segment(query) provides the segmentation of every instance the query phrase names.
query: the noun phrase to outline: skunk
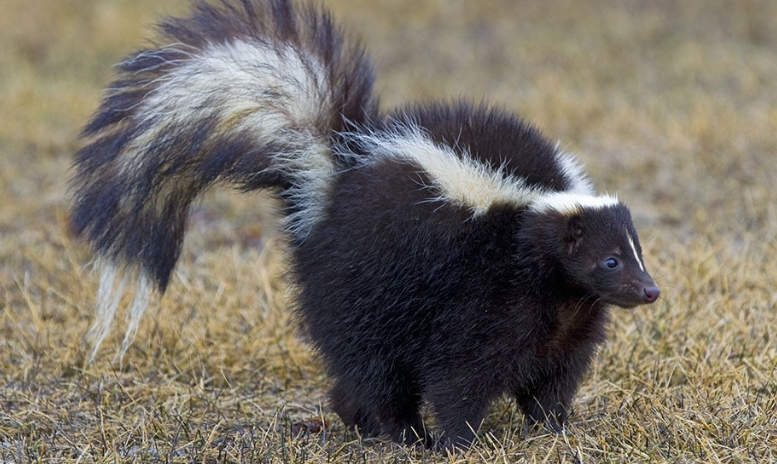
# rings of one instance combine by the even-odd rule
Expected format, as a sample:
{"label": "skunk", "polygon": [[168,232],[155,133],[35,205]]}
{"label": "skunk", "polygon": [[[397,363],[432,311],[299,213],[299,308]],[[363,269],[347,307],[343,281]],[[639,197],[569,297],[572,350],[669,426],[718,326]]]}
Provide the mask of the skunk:
{"label": "skunk", "polygon": [[[345,423],[367,436],[387,436],[399,442],[439,443],[450,448],[470,446],[492,400],[510,393],[530,421],[561,431],[574,395],[603,337],[610,304],[627,308],[655,302],[661,290],[645,270],[639,240],[627,207],[613,196],[597,195],[578,163],[521,118],[498,108],[464,101],[416,104],[388,112],[381,110],[373,90],[373,68],[362,47],[344,35],[324,10],[288,0],[222,0],[218,5],[195,0],[191,17],[165,19],[159,26],[162,44],[133,54],[119,65],[119,78],[109,86],[98,110],[82,132],[85,143],[73,160],[71,229],[90,244],[102,268],[97,300],[98,317],[91,331],[93,355],[109,330],[128,280],[137,284],[121,354],[131,342],[152,290],[165,291],[180,253],[190,204],[211,186],[228,186],[244,191],[269,190],[280,198],[283,234],[288,241],[288,266],[295,291],[294,312],[332,377],[330,405]],[[429,434],[420,413],[423,402],[430,404],[440,433]]]}

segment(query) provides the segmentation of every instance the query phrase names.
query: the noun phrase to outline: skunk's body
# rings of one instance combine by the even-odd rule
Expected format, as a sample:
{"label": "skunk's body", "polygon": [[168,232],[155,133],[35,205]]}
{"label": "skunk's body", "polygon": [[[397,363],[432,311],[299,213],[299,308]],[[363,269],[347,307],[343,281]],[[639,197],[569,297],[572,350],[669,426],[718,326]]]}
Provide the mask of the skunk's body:
{"label": "skunk's body", "polygon": [[225,184],[244,190],[271,189],[282,199],[292,275],[299,291],[295,311],[334,378],[331,405],[344,421],[369,435],[387,434],[396,440],[428,439],[419,412],[422,401],[430,401],[447,444],[470,444],[490,402],[503,393],[513,394],[529,418],[560,430],[582,376],[603,336],[608,304],[629,307],[655,301],[660,291],[644,269],[639,242],[627,208],[611,196],[596,196],[581,167],[521,119],[499,110],[463,103],[410,106],[390,114],[381,113],[372,92],[372,69],[362,50],[344,39],[325,13],[284,0],[229,0],[217,7],[198,1],[192,18],[167,20],[160,26],[167,45],[135,54],[121,64],[120,74],[84,133],[90,141],[75,157],[73,229],[92,244],[104,265],[98,301],[99,317],[93,333],[97,346],[108,331],[122,293],[125,275],[137,272],[138,289],[123,350],[131,340],[153,284],[164,292],[181,248],[189,204],[210,185]]}

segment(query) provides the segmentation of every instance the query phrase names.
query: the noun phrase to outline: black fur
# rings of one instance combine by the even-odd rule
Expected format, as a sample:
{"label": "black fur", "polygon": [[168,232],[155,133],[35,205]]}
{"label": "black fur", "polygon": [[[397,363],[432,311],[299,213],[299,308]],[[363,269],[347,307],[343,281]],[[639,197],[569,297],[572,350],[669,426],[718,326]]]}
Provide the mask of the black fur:
{"label": "black fur", "polygon": [[[380,113],[372,89],[372,70],[360,47],[346,42],[325,13],[284,0],[233,0],[214,6],[198,1],[190,18],[166,20],[160,27],[164,41],[174,44],[138,53],[121,64],[120,75],[83,133],[90,141],[75,157],[73,230],[91,243],[97,254],[115,266],[146,272],[163,292],[180,251],[189,203],[217,182],[245,190],[272,189],[284,201],[291,273],[298,292],[294,310],[332,375],[331,405],[345,423],[370,436],[387,435],[396,441],[433,443],[440,437],[447,446],[469,446],[492,400],[511,393],[529,419],[561,431],[581,380],[604,336],[609,304],[626,307],[655,302],[660,290],[643,268],[640,244],[628,210],[621,202],[593,197],[587,180],[569,168],[556,148],[528,123],[505,111],[464,103],[413,105],[386,115]],[[483,212],[447,190],[440,173],[427,172],[424,155],[398,152],[376,154],[396,140],[409,141],[404,150],[422,149],[413,134],[515,187],[525,195],[497,195]],[[213,55],[238,66],[237,59],[213,46],[250,43],[255,55],[271,61],[244,68],[260,84],[278,78],[281,86],[248,89],[245,97],[227,83],[203,84],[197,77]],[[173,77],[185,83],[173,90],[187,92],[188,84],[211,97],[194,109],[159,90]],[[442,434],[433,439],[419,414],[424,400],[432,406]],[[571,193],[581,204],[541,206],[543,200],[559,193]],[[256,115],[257,125],[238,125]]]}
{"label": "black fur", "polygon": [[[598,345],[603,341],[609,303],[628,307],[654,300],[644,297],[644,289],[656,287],[648,275],[640,270],[619,227],[627,227],[636,238],[626,206],[581,211],[578,215],[535,213],[511,205],[498,205],[475,219],[462,207],[426,201],[420,168],[406,163],[385,162],[344,173],[338,178],[327,215],[305,242],[293,249],[294,270],[300,289],[299,314],[335,379],[331,404],[348,425],[358,425],[368,435],[387,433],[395,440],[413,441],[424,437],[419,408],[424,397],[431,403],[441,428],[458,446],[470,444],[490,402],[505,393],[513,393],[527,417],[561,431],[574,395]],[[487,132],[492,117],[469,107],[473,132]],[[612,254],[621,257],[625,269],[609,273],[600,263]],[[532,130],[518,146],[544,146]],[[520,160],[536,156],[533,151],[510,160],[522,175]],[[492,148],[505,153],[516,142],[507,136],[510,145]],[[554,169],[548,169],[548,177],[536,181],[553,183]],[[477,140],[459,139],[461,145],[477,145]]]}

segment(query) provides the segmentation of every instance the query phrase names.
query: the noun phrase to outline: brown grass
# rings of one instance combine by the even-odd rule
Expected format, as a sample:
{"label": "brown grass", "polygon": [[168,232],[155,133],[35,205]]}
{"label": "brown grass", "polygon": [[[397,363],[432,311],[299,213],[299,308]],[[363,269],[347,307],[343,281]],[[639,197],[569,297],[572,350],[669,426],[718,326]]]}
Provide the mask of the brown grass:
{"label": "brown grass", "polygon": [[[777,458],[777,101],[777,3],[767,0],[604,1],[596,0],[511,1],[327,0],[345,26],[363,39],[376,58],[384,104],[390,106],[414,99],[466,96],[494,101],[527,117],[580,155],[600,189],[615,192],[633,208],[649,268],[665,292],[656,306],[614,313],[609,337],[576,400],[568,431],[562,436],[522,432],[520,414],[510,401],[499,402],[481,429],[481,442],[462,456],[446,456],[375,441],[361,441],[323,404],[327,381],[315,357],[298,336],[286,310],[280,247],[274,245],[264,197],[219,192],[208,195],[194,214],[190,236],[168,293],[152,308],[122,365],[111,361],[120,341],[120,326],[94,365],[86,365],[83,337],[89,325],[96,279],[89,271],[89,252],[68,235],[66,182],[70,156],[78,147],[77,135],[111,76],[111,65],[150,36],[148,26],[157,14],[184,12],[184,1],[120,0],[4,0],[0,22],[0,462],[775,462]],[[325,418],[327,431],[295,434],[301,422]]]}

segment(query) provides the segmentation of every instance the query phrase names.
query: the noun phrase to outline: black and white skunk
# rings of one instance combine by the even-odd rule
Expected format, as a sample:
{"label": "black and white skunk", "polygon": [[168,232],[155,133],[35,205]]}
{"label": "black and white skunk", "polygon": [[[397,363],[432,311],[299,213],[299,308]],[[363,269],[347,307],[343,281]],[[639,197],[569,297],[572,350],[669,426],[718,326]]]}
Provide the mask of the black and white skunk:
{"label": "black and white skunk", "polygon": [[628,307],[655,302],[660,290],[645,269],[639,241],[627,207],[612,196],[597,196],[579,164],[520,118],[498,109],[463,102],[414,105],[384,114],[373,94],[373,68],[361,47],[346,39],[325,11],[284,0],[225,0],[216,6],[197,0],[192,17],[161,22],[162,45],[133,54],[119,65],[120,77],[110,85],[98,111],[82,133],[87,143],[74,157],[72,229],[91,244],[102,265],[93,342],[95,351],[109,330],[129,275],[137,287],[123,350],[130,344],[153,287],[164,293],[180,252],[190,204],[206,189],[220,184],[245,191],[268,189],[279,196],[290,250],[289,265],[298,292],[294,310],[332,376],[331,406],[348,426],[357,426],[364,435],[386,435],[399,442],[432,441],[419,414],[423,401],[430,403],[446,446],[469,446],[492,400],[511,393],[529,419],[561,431],[574,395],[598,345],[603,341],[609,305]]}

